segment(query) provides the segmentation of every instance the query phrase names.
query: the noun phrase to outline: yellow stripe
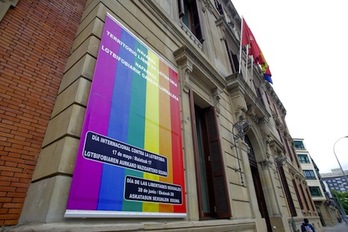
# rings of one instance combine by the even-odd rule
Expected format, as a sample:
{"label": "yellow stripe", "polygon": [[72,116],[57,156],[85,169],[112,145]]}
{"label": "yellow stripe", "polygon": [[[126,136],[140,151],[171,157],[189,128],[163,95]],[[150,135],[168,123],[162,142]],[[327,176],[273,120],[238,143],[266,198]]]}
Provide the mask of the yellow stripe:
{"label": "yellow stripe", "polygon": [[[148,50],[148,65],[147,69],[148,71],[147,75],[148,81],[147,79],[146,100],[145,139],[144,143],[145,149],[156,154],[160,153],[159,152],[159,136],[160,138],[159,129],[159,93],[158,82],[159,74],[158,76],[159,61],[158,57],[152,52]],[[149,203],[143,202],[143,212],[159,212],[159,203]],[[147,173],[144,173],[144,179],[159,181],[159,176]]]}

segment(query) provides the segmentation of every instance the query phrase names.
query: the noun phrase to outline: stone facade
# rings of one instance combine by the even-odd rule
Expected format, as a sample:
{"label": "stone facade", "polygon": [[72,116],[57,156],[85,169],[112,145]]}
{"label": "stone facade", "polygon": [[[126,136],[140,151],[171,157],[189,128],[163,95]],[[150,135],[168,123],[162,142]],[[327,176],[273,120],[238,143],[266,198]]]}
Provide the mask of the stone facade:
{"label": "stone facade", "polygon": [[[321,225],[317,213],[309,196],[303,177],[284,118],[286,111],[270,84],[264,80],[260,68],[250,63],[243,52],[242,58],[241,73],[238,72],[238,62],[232,62],[239,57],[240,18],[231,1],[215,1],[211,0],[189,1],[163,1],[159,0],[147,1],[134,0],[130,1],[89,0],[86,3],[63,73],[55,75],[61,80],[53,109],[42,142],[39,156],[18,224],[12,231],[42,231],[51,230],[82,231],[215,231],[290,231],[298,229],[304,216],[308,217],[320,232]],[[114,215],[107,218],[68,218],[64,217],[75,164],[76,156],[94,71],[104,23],[107,13],[119,21],[133,34],[178,70],[180,87],[180,106],[185,181],[186,217],[182,218],[120,218]],[[208,126],[203,131],[209,131],[212,126],[216,134],[215,142],[218,148],[211,153],[211,145],[201,144],[202,148],[207,148],[207,161],[219,157],[219,182],[211,175],[214,191],[208,187],[211,197],[209,201],[215,204],[207,212],[205,205],[202,176],[199,171],[205,168],[214,170],[214,165],[203,167],[200,161],[199,136],[197,123],[202,116]],[[189,25],[180,14],[184,11],[179,3],[183,3],[196,8]],[[200,30],[191,28],[191,24],[199,26]],[[215,123],[210,125],[212,119]]]}

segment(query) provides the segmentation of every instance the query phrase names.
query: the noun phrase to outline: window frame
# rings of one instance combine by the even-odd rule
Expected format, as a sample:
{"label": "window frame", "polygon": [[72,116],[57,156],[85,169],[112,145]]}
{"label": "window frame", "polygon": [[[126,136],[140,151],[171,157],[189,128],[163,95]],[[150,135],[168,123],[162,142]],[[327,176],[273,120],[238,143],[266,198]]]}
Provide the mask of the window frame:
{"label": "window frame", "polygon": [[303,164],[307,164],[310,163],[310,160],[308,155],[306,154],[300,153],[302,154],[297,154],[299,162]]}
{"label": "window frame", "polygon": [[304,175],[307,180],[315,180],[317,179],[316,175],[314,171],[309,169],[310,170],[304,169],[303,172]]}
{"label": "window frame", "polygon": [[[323,197],[322,191],[321,190],[319,186],[309,186],[310,195],[313,197]],[[320,194],[318,195],[312,194],[314,193],[314,189],[315,190]]]}
{"label": "window frame", "polygon": [[[179,18],[181,21],[191,32],[197,39],[200,43],[203,43],[204,41],[203,33],[201,25],[201,21],[199,12],[197,4],[197,1],[193,1],[191,0],[190,2],[187,0],[178,0],[179,10]],[[187,17],[187,20],[184,20],[184,17]]]}

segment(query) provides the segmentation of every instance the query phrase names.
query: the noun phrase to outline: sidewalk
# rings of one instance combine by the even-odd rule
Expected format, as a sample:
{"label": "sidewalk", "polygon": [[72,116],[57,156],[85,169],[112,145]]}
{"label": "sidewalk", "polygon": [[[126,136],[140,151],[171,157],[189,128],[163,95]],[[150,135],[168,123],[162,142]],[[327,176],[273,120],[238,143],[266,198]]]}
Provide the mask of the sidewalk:
{"label": "sidewalk", "polygon": [[336,226],[328,227],[324,227],[323,230],[324,228],[323,232],[348,232],[348,224],[344,223],[346,222],[342,222],[335,225]]}

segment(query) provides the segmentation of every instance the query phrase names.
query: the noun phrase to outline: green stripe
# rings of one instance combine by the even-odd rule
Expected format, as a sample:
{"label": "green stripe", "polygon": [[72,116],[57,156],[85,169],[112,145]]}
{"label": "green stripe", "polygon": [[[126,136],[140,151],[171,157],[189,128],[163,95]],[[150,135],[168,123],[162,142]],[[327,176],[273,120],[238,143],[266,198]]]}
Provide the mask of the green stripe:
{"label": "green stripe", "polygon": [[[128,134],[128,143],[140,148],[144,149],[145,123],[145,118],[146,96],[146,80],[139,75],[134,72],[132,78],[131,96],[130,107],[129,121]],[[129,211],[142,212],[142,202],[131,201],[127,201],[123,200],[123,211]],[[143,174],[142,172],[126,169],[125,175],[129,175],[138,177],[143,178]],[[146,55],[148,50],[144,46],[137,42],[137,48],[142,49]],[[138,57],[134,60],[143,66],[146,72],[147,67],[145,63],[143,63]]]}

